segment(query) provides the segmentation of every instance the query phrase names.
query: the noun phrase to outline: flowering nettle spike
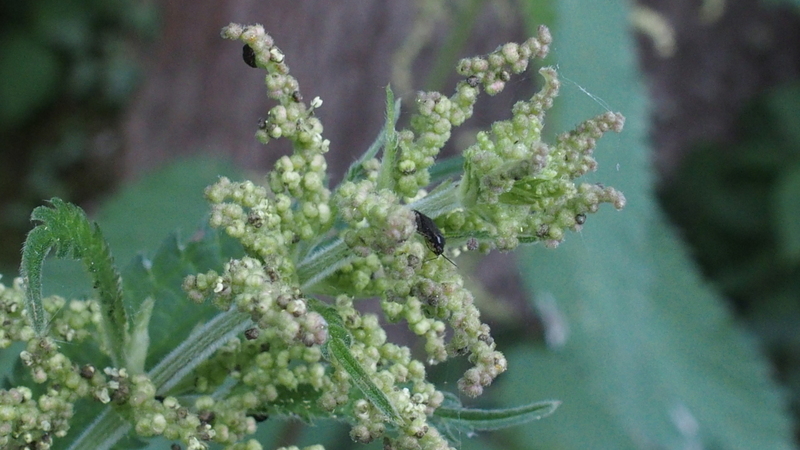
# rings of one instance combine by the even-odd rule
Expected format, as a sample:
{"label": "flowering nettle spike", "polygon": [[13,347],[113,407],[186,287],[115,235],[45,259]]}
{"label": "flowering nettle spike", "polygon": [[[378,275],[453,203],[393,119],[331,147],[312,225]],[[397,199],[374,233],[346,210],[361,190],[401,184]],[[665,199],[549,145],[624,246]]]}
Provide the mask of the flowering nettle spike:
{"label": "flowering nettle spike", "polygon": [[411,118],[411,126],[409,130],[404,130],[398,133],[400,154],[397,160],[395,177],[399,192],[408,197],[413,197],[430,183],[428,168],[432,166],[435,158],[449,139],[452,128],[460,125],[473,114],[473,107],[476,102],[482,86],[488,95],[494,95],[502,91],[511,75],[523,72],[532,58],[543,58],[547,55],[552,38],[547,27],[540,27],[537,36],[529,39],[522,44],[509,43],[499,47],[496,51],[486,56],[463,59],[458,66],[458,72],[466,78],[457,84],[456,91],[450,98],[438,92],[420,92],[417,96],[418,113]]}
{"label": "flowering nettle spike", "polygon": [[[0,348],[21,340],[28,345],[19,357],[35,383],[49,383],[36,398],[27,386],[0,391],[0,407],[5,408],[8,426],[0,428],[0,446],[48,445],[67,434],[75,400],[85,398],[126,410],[125,420],[103,415],[73,442],[74,448],[97,448],[130,431],[144,437],[160,435],[195,449],[207,449],[209,441],[237,449],[268,415],[298,416],[308,420],[336,417],[350,421],[352,440],[364,443],[383,438],[385,448],[431,450],[453,448],[429,420],[445,402],[445,395],[426,379],[426,367],[463,355],[471,365],[456,384],[463,395],[478,396],[508,367],[455,264],[444,255],[445,247],[487,250],[540,241],[555,246],[567,231],[580,229],[603,202],[622,209],[626,198],[612,187],[575,181],[597,167],[592,154],[597,140],[607,131],[621,131],[625,118],[609,112],[586,121],[551,145],[540,140],[546,114],[559,90],[556,69],[543,67],[544,87],[530,99],[514,105],[511,118],[494,123],[464,153],[463,177],[443,182],[429,193],[430,167],[455,128],[469,118],[481,89],[495,95],[534,58],[544,58],[552,40],[546,27],[524,43],[506,43],[489,55],[461,60],[457,69],[463,77],[450,97],[437,92],[420,92],[409,129],[395,130],[399,108],[387,88],[387,121],[379,137],[337,188],[329,190],[326,156],[329,146],[315,112],[323,102],[306,91],[307,105],[296,79],[289,74],[287,58],[261,26],[229,25],[222,30],[222,37],[243,42],[242,57],[247,65],[265,71],[266,94],[276,103],[258,123],[257,138],[263,142],[285,137],[294,150],[278,159],[263,184],[221,178],[204,192],[211,205],[210,225],[238,241],[236,249],[221,245],[217,235],[142,265],[142,276],[158,286],[138,307],[129,344],[147,348],[149,314],[163,292],[176,273],[206,265],[211,254],[229,258],[216,269],[184,277],[182,288],[191,302],[209,301],[222,312],[200,325],[178,315],[169,318],[191,334],[146,374],[142,369],[148,353],[125,346],[124,368],[75,363],[58,350],[57,340],[76,344],[96,337],[104,311],[96,301],[71,301],[52,296],[35,302],[39,314],[26,310],[21,278],[10,289],[0,284],[0,312],[4,325]],[[424,357],[415,360],[409,347],[389,342],[385,322],[403,322],[423,343]],[[366,312],[356,306],[357,299],[380,298],[380,311]],[[451,407],[449,413],[435,417],[444,427],[464,425],[446,420],[461,415]],[[45,312],[52,320],[52,326],[42,327]],[[90,267],[97,267],[96,255],[88,255]]]}
{"label": "flowering nettle spike", "polygon": [[330,192],[325,184],[327,165],[324,154],[328,152],[330,142],[322,137],[322,123],[314,114],[314,110],[322,106],[322,100],[315,96],[309,105],[304,104],[297,80],[290,75],[284,54],[260,25],[246,26],[231,24],[222,29],[222,36],[227,39],[237,39],[244,42],[244,58],[248,65],[264,68],[267,72],[265,80],[269,97],[278,101],[278,105],[271,108],[264,119],[260,120],[256,135],[257,139],[266,144],[272,139],[284,138],[291,141],[294,149],[293,155],[280,158],[273,171],[269,175],[269,187],[275,198],[263,200],[270,203],[274,200],[277,212],[287,224],[291,223],[293,228],[282,233],[285,241],[309,240],[322,233],[333,224],[329,204]]}
{"label": "flowering nettle spike", "polygon": [[545,81],[544,87],[528,101],[518,102],[514,105],[511,119],[494,123],[490,131],[478,133],[476,143],[464,151],[465,169],[459,188],[459,196],[466,212],[457,214],[473,214],[486,225],[484,232],[493,237],[495,247],[508,251],[523,242],[542,241],[553,247],[563,240],[565,230],[576,230],[586,222],[586,213],[597,212],[600,203],[610,203],[617,209],[624,207],[625,201],[623,194],[611,187],[575,183],[575,179],[596,169],[597,164],[592,155],[597,140],[607,131],[621,132],[625,120],[621,114],[608,112],[582,123],[574,130],[559,136],[555,146],[540,141],[545,112],[552,106],[560,85],[555,68],[546,67],[539,70]]}

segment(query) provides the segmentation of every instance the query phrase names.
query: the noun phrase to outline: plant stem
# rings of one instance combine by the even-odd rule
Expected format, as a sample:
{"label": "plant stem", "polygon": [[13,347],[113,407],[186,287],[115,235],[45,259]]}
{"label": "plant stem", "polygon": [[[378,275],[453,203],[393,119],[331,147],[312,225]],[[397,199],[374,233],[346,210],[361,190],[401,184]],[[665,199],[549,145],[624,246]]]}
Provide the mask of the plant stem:
{"label": "plant stem", "polygon": [[237,334],[252,326],[252,323],[246,315],[234,309],[230,309],[217,315],[211,320],[188,336],[185,341],[171,352],[148,373],[159,394],[165,394],[200,364],[212,356],[214,352]]}
{"label": "plant stem", "polygon": [[434,218],[459,208],[461,204],[458,194],[458,183],[449,181],[445,181],[425,197],[409,205],[410,208],[417,210],[430,217]]}
{"label": "plant stem", "polygon": [[302,289],[307,289],[328,276],[352,260],[353,256],[347,246],[338,236],[332,243],[313,253],[297,265],[297,273],[298,281]]}
{"label": "plant stem", "polygon": [[124,419],[109,406],[99,415],[69,447],[68,450],[76,450],[89,449],[104,450],[109,449],[128,433],[131,427],[130,423]]}
{"label": "plant stem", "polygon": [[[244,314],[232,309],[221,313],[189,335],[184,342],[167,355],[162,361],[149,371],[148,375],[155,386],[159,395],[164,395],[200,364],[209,359],[219,347],[223,345],[236,335],[252,325],[251,320]],[[90,449],[102,450],[109,449],[128,433],[132,425],[109,406],[98,417],[69,448],[69,450]]]}

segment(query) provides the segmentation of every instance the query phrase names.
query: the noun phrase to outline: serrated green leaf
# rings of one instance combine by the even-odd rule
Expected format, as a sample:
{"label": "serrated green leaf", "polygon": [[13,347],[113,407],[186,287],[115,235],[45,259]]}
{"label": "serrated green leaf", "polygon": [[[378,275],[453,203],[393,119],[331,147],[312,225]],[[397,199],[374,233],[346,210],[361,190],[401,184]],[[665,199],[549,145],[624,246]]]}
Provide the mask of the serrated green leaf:
{"label": "serrated green leaf", "polygon": [[46,318],[42,303],[42,271],[45,258],[52,249],[59,258],[73,258],[81,260],[89,274],[98,293],[101,314],[103,338],[109,350],[113,363],[118,366],[125,360],[124,347],[127,340],[128,323],[126,310],[122,299],[121,280],[109,248],[97,225],[91,225],[82,209],[57,198],[52,198],[49,207],[42,206],[35,209],[31,216],[31,220],[40,222],[28,235],[24,244],[22,261],[20,272],[26,283],[27,299],[26,307],[32,319],[34,329],[41,337],[46,331]]}
{"label": "serrated green leaf", "polygon": [[387,142],[394,143],[396,139],[395,127],[400,115],[401,99],[394,101],[394,94],[388,85],[386,91],[386,119],[383,127],[374,141],[368,148],[366,152],[359,157],[348,169],[344,178],[345,181],[355,181],[364,177],[366,173],[363,166],[364,162],[376,157],[379,151],[386,146]]}
{"label": "serrated green leaf", "polygon": [[[181,159],[144,177],[136,183],[123,189],[105,202],[98,211],[95,218],[114,253],[115,258],[123,269],[138,255],[155,253],[168,235],[178,230],[184,237],[192,236],[204,223],[203,217],[209,212],[209,206],[203,195],[203,189],[223,175],[233,178],[239,177],[239,173],[228,162],[208,157],[196,157],[189,159]],[[44,291],[46,295],[56,294],[69,298],[75,298],[91,295],[91,284],[82,282],[82,270],[70,261],[56,260],[48,263],[47,274],[44,280]],[[142,297],[132,303],[131,311],[135,310]]]}
{"label": "serrated green leaf", "polygon": [[[523,278],[536,294],[553,293],[570,333],[559,353],[537,358],[525,352],[524,357],[536,370],[521,366],[515,381],[504,388],[506,400],[548,395],[565,401],[558,414],[534,430],[512,429],[517,448],[529,448],[531,441],[542,447],[575,448],[709,448],[744,449],[757,448],[786,449],[794,447],[784,402],[770,378],[764,359],[722,305],[717,295],[702,281],[673,230],[659,212],[654,199],[646,136],[645,94],[635,69],[635,53],[627,27],[627,2],[591,3],[568,0],[558,3],[560,24],[553,34],[561,73],[627,116],[625,128],[620,135],[601,139],[595,153],[601,169],[587,181],[608,183],[624,191],[629,204],[622,212],[601,211],[587,222],[580,235],[570,236],[556,251],[536,247],[522,254]],[[596,105],[578,89],[564,89],[556,104],[561,120],[550,114],[547,125],[562,131],[595,112]],[[515,358],[509,357],[509,379],[515,372]]]}
{"label": "serrated green leaf", "polygon": [[388,397],[378,388],[364,369],[352,354],[348,347],[342,339],[334,338],[329,338],[326,344],[330,360],[340,365],[349,375],[353,383],[372,404],[391,421],[395,423],[400,423],[401,417]]}
{"label": "serrated green leaf", "polygon": [[231,257],[243,255],[243,250],[238,242],[203,225],[209,207],[202,194],[204,187],[215,181],[219,175],[230,175],[236,172],[229,163],[216,159],[200,157],[180,160],[149,175],[134,185],[127,187],[104,205],[98,215],[98,220],[115,252],[124,261],[130,261],[123,269],[123,286],[127,305],[131,311],[137,311],[146,298],[152,298],[155,303],[149,327],[150,347],[147,357],[146,370],[162,359],[199,324],[208,320],[219,311],[210,304],[192,304],[181,289],[183,277],[189,274],[221,269]]}
{"label": "serrated green leaf", "polygon": [[437,418],[442,419],[445,425],[454,425],[467,428],[476,431],[489,431],[521,425],[548,416],[554,412],[562,402],[558,401],[542,401],[516,407],[497,409],[481,409],[440,407],[433,413]]}
{"label": "serrated green leaf", "polygon": [[[124,190],[103,207],[99,220],[107,230],[108,239],[125,259],[134,259],[123,272],[126,301],[132,310],[141,311],[150,297],[155,301],[147,332],[150,342],[145,367],[158,388],[167,389],[178,384],[184,376],[202,362],[224,342],[248,325],[247,318],[234,312],[220,314],[211,304],[196,305],[190,302],[181,289],[183,275],[221,268],[230,257],[244,254],[239,243],[210,229],[195,232],[209,208],[202,195],[203,188],[222,174],[230,175],[233,170],[230,165],[206,158],[183,160],[150,175],[137,184]],[[83,432],[80,439],[72,443],[73,449],[94,448],[97,442],[116,442],[131,428],[127,422],[120,422],[106,411],[96,422],[73,426],[73,433]],[[183,243],[174,229],[187,230],[192,239]],[[160,241],[161,245],[151,257],[145,257],[141,252],[155,248]],[[195,337],[187,338],[193,330]],[[185,345],[174,348],[183,341]]]}

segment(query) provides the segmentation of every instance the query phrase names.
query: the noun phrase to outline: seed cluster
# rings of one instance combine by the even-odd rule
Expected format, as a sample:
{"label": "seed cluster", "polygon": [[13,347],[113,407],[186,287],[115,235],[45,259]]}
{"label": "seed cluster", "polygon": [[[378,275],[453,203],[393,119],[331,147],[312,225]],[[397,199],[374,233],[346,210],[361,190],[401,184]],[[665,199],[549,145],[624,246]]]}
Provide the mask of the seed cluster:
{"label": "seed cluster", "polygon": [[330,193],[325,184],[327,164],[323,155],[329,151],[330,142],[322,137],[323,126],[320,120],[314,116],[314,110],[322,106],[322,101],[317,97],[308,105],[304,102],[296,79],[289,74],[284,55],[261,25],[245,26],[230,24],[221,31],[222,38],[243,41],[253,52],[256,66],[266,69],[267,73],[265,80],[268,96],[278,102],[261,122],[256,136],[264,145],[272,139],[283,138],[288,139],[294,147],[294,155],[282,157],[269,175],[269,185],[278,205],[292,204],[288,196],[300,207],[283,210],[283,217],[289,223],[297,224],[294,239],[309,239],[324,232],[331,224],[331,211],[327,208]]}
{"label": "seed cluster", "polygon": [[[24,291],[21,278],[16,278],[11,286],[0,285],[0,323],[4,324],[0,330],[0,348],[6,348],[15,342],[27,342],[27,346],[20,354],[20,359],[29,372],[34,382],[46,386],[36,398],[30,388],[23,386],[0,390],[0,448],[28,448],[49,449],[55,438],[65,437],[70,427],[70,421],[74,415],[74,403],[81,398],[92,398],[105,404],[115,399],[116,386],[89,365],[80,367],[66,355],[60,352],[53,338],[36,338],[24,308]],[[60,312],[50,323],[50,335],[62,341],[77,343],[91,336],[98,321],[97,304],[91,301],[71,300],[68,305],[63,298],[52,296],[43,299],[45,310],[52,314]]]}
{"label": "seed cluster", "polygon": [[417,114],[412,117],[410,129],[401,131],[398,135],[399,157],[397,161],[396,179],[397,191],[407,197],[414,197],[420,189],[427,187],[430,183],[428,168],[432,166],[438,153],[450,138],[451,129],[460,125],[473,114],[473,107],[476,102],[482,85],[488,95],[494,95],[502,91],[512,75],[523,72],[528,66],[530,59],[535,57],[543,58],[547,55],[552,38],[547,27],[540,27],[537,36],[529,39],[522,44],[509,43],[500,47],[494,52],[484,57],[462,59],[457,70],[465,79],[457,83],[455,92],[451,97],[447,97],[438,92],[420,92],[417,96]]}
{"label": "seed cluster", "polygon": [[601,203],[611,203],[617,210],[625,206],[625,196],[612,187],[586,183],[576,184],[575,179],[596,169],[597,164],[592,155],[597,140],[608,131],[620,132],[625,121],[621,114],[608,112],[582,123],[574,130],[559,136],[554,146],[541,141],[545,113],[552,105],[560,86],[556,71],[551,66],[539,70],[545,81],[543,88],[528,101],[517,102],[512,109],[512,117],[508,120],[495,122],[490,131],[478,132],[476,143],[464,151],[465,173],[459,186],[458,198],[465,208],[451,213],[444,221],[448,230],[456,235],[463,230],[482,230],[485,244],[501,250],[512,250],[520,244],[541,241],[553,248],[564,239],[566,230],[579,230],[585,222],[587,213],[597,212]]}

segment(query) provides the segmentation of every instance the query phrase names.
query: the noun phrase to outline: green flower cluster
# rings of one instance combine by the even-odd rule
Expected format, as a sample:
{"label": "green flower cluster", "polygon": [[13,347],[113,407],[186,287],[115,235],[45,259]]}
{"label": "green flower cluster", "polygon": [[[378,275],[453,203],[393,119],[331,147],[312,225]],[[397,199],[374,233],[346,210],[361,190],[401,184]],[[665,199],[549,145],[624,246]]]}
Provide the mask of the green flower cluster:
{"label": "green flower cluster", "polygon": [[[427,416],[441,404],[443,397],[426,379],[424,365],[411,357],[410,349],[389,342],[377,316],[373,314],[363,314],[355,308],[350,297],[342,295],[337,297],[333,306],[353,338],[349,348],[357,361],[388,399],[400,418],[394,425],[400,430],[399,435],[420,438],[428,432]],[[332,379],[346,388],[322,395],[320,402],[330,409],[334,400],[349,410],[355,421],[350,434],[354,441],[365,443],[384,436],[387,419],[383,411],[365,399],[348,397],[348,386],[353,382],[351,374],[334,360]]]}
{"label": "green flower cluster", "polygon": [[[463,280],[452,265],[442,258],[432,258],[423,241],[410,239],[416,228],[414,212],[399,204],[396,196],[386,190],[376,192],[374,184],[368,180],[357,183],[346,183],[336,192],[337,208],[350,228],[342,233],[342,239],[360,258],[344,266],[330,280],[338,286],[354,286],[362,296],[380,295],[382,299],[381,306],[388,321],[405,320],[411,331],[425,339],[429,365],[442,362],[451,356],[470,354],[475,367],[469,370],[458,384],[463,393],[475,397],[507,366],[504,356],[495,350],[487,325],[480,322],[480,313],[474,305],[471,293],[464,288]],[[446,322],[450,324],[453,334],[449,342],[445,342]]]}
{"label": "green flower cluster", "polygon": [[545,113],[552,105],[560,86],[555,69],[546,66],[539,71],[545,81],[544,87],[528,101],[520,101],[514,105],[511,119],[493,123],[491,131],[478,133],[477,142],[464,151],[465,173],[459,185],[457,198],[463,208],[448,215],[445,221],[447,230],[455,235],[480,235],[483,242],[502,250],[511,250],[520,244],[541,241],[552,248],[564,239],[566,230],[579,230],[586,220],[586,213],[596,213],[601,203],[611,203],[617,209],[623,208],[626,200],[622,193],[611,187],[584,183],[576,186],[574,179],[596,169],[596,162],[592,155],[597,140],[607,131],[621,131],[625,120],[621,114],[609,112],[584,122],[574,130],[559,136],[556,145],[552,146],[541,141]]}
{"label": "green flower cluster", "polygon": [[[389,344],[376,316],[360,314],[353,306],[353,298],[379,297],[387,321],[405,321],[412,332],[424,339],[428,365],[466,354],[473,365],[457,383],[462,393],[477,397],[507,366],[460,275],[449,262],[433,253],[425,236],[415,237],[418,225],[414,214],[443,215],[442,231],[458,243],[477,243],[484,248],[512,249],[522,242],[558,243],[565,229],[577,229],[602,201],[624,206],[624,197],[615,190],[594,185],[575,186],[572,180],[596,168],[591,153],[596,139],[609,130],[621,130],[623,117],[613,114],[601,116],[560,137],[553,148],[541,142],[544,115],[559,90],[554,69],[542,68],[546,86],[529,101],[515,104],[512,119],[496,123],[490,132],[479,133],[477,143],[465,152],[464,177],[457,183],[446,183],[429,196],[423,189],[431,182],[428,170],[453,129],[470,117],[481,87],[491,95],[500,92],[512,75],[526,70],[530,58],[546,56],[552,38],[543,26],[537,36],[521,44],[506,44],[488,56],[462,60],[457,70],[465,77],[450,98],[437,92],[419,93],[410,130],[388,131],[383,159],[368,158],[361,162],[360,175],[346,180],[331,194],[324,184],[328,141],[321,137],[322,126],[312,111],[320,102],[307,107],[279,49],[261,27],[231,24],[222,31],[223,37],[242,40],[254,53],[255,66],[266,69],[267,94],[277,101],[256,133],[263,142],[283,136],[293,141],[294,153],[280,159],[268,177],[268,188],[222,179],[206,191],[213,208],[211,223],[241,241],[252,257],[230,262],[224,274],[209,273],[188,278],[184,288],[198,301],[211,296],[221,308],[235,307],[249,315],[260,331],[252,342],[236,343],[207,364],[209,386],[215,386],[229,369],[246,384],[264,392],[257,403],[280,411],[282,394],[305,392],[305,401],[315,401],[306,413],[313,416],[313,409],[351,417],[353,440],[365,443],[384,436],[388,448],[448,448],[447,442],[425,420],[441,403],[443,395],[425,381],[424,364],[411,358],[407,348]],[[336,344],[348,354],[391,405],[389,411],[371,396],[348,364],[331,355]],[[316,315],[309,295],[336,294],[332,316]],[[331,328],[330,320],[343,323],[342,339]],[[351,395],[354,385],[363,390],[366,398]],[[309,358],[307,352],[320,346],[322,353]],[[397,430],[388,437],[387,423]]]}
{"label": "green flower cluster", "polygon": [[438,92],[420,92],[417,97],[417,114],[411,118],[411,129],[398,132],[398,156],[395,169],[396,191],[407,197],[415,197],[420,189],[426,188],[431,182],[428,170],[434,163],[436,156],[449,139],[452,127],[459,126],[472,115],[481,85],[489,95],[494,95],[502,91],[512,74],[518,74],[526,70],[530,59],[534,57],[543,58],[547,55],[552,38],[547,27],[541,26],[536,37],[530,38],[522,44],[508,43],[487,56],[464,59],[458,64],[458,72],[467,78],[456,84],[455,93],[449,98]]}
{"label": "green flower cluster", "polygon": [[33,328],[23,319],[26,315],[25,308],[25,293],[21,278],[16,278],[13,282],[12,286],[6,286],[0,283],[0,320],[3,325],[0,329],[0,348],[6,349],[15,341],[29,341],[33,339],[35,335]]}
{"label": "green flower cluster", "polygon": [[[187,408],[181,408],[175,399],[169,397],[162,402],[155,399],[156,390],[149,378],[142,374],[131,376],[126,369],[106,368],[101,372],[91,365],[79,366],[63,353],[59,352],[55,339],[76,344],[90,337],[99,321],[98,305],[93,301],[73,300],[67,304],[64,299],[56,296],[43,298],[45,308],[53,318],[50,324],[50,337],[36,339],[24,313],[24,294],[19,277],[11,289],[0,284],[0,318],[3,324],[3,349],[14,341],[27,341],[27,348],[19,354],[21,362],[28,369],[35,384],[43,385],[43,389],[32,389],[23,386],[0,391],[0,447],[5,448],[28,448],[42,450],[51,448],[54,438],[65,437],[70,428],[70,422],[74,415],[74,403],[81,398],[90,398],[102,404],[113,404],[124,408],[134,425],[136,432],[142,436],[164,435],[171,439],[181,439],[195,449],[207,448],[205,442],[212,437],[204,432],[196,414],[191,414]],[[239,434],[254,433],[254,425]]]}
{"label": "green flower cluster", "polygon": [[292,205],[296,208],[281,210],[282,218],[296,225],[292,229],[294,235],[288,242],[293,242],[297,239],[309,240],[322,233],[331,225],[332,215],[328,207],[330,193],[324,185],[327,165],[323,156],[329,149],[330,142],[322,137],[323,125],[313,114],[314,109],[319,108],[323,103],[318,97],[313,99],[309,107],[304,103],[297,80],[289,74],[284,55],[260,25],[244,27],[236,23],[222,29],[221,36],[226,39],[240,39],[253,50],[257,65],[266,69],[268,73],[265,82],[269,97],[278,101],[278,105],[272,108],[260,125],[256,136],[264,145],[271,140],[283,137],[291,141],[294,149],[294,155],[281,158],[269,176],[269,185],[274,195],[276,205]]}
{"label": "green flower cluster", "polygon": [[[244,41],[246,63],[266,70],[267,95],[276,101],[255,133],[260,142],[289,138],[294,152],[277,160],[264,185],[221,178],[204,192],[211,205],[210,224],[241,242],[247,256],[230,260],[221,272],[211,271],[185,277],[182,288],[195,303],[209,300],[224,312],[204,327],[216,339],[208,352],[188,345],[189,357],[171,355],[144,375],[144,353],[131,355],[139,344],[147,345],[146,327],[154,299],[146,299],[129,332],[115,334],[119,351],[100,349],[130,367],[80,367],[57,349],[56,341],[81,342],[103,330],[129,327],[119,303],[68,301],[58,297],[43,298],[42,307],[50,318],[47,337],[36,336],[24,308],[24,292],[19,279],[9,288],[0,284],[0,349],[19,341],[28,342],[20,357],[38,391],[23,387],[0,391],[0,447],[49,449],[53,438],[66,435],[76,399],[89,398],[111,406],[139,436],[159,436],[184,442],[191,450],[206,449],[210,441],[234,450],[261,450],[259,442],[243,440],[269,415],[346,419],[353,441],[364,443],[380,439],[387,450],[446,450],[452,446],[428,420],[443,408],[446,395],[426,380],[426,367],[463,355],[472,363],[458,382],[460,392],[474,398],[508,367],[453,261],[446,257],[464,249],[507,250],[539,240],[552,247],[564,239],[565,231],[579,229],[602,202],[622,209],[626,198],[615,189],[594,184],[576,184],[574,180],[596,168],[592,153],[598,138],[608,131],[621,131],[624,118],[611,112],[587,121],[549,145],[540,140],[545,116],[560,88],[555,69],[541,68],[545,86],[529,100],[516,103],[509,120],[497,122],[464,152],[463,176],[427,191],[436,155],[450,138],[451,129],[469,118],[482,87],[491,96],[501,91],[512,75],[525,71],[531,58],[546,56],[552,38],[545,27],[523,44],[505,44],[487,56],[461,60],[457,70],[463,77],[451,98],[434,91],[419,93],[409,130],[394,130],[394,102],[388,94],[387,125],[380,138],[334,190],[328,189],[325,156],[330,146],[313,111],[323,103],[317,98],[306,104],[281,52],[261,26],[230,25],[221,30],[224,38]],[[382,322],[403,322],[424,341],[424,357],[416,359],[408,347],[389,342]],[[357,301],[378,297],[382,315],[360,311]]]}
{"label": "green flower cluster", "polygon": [[54,339],[77,344],[90,336],[98,318],[96,302],[72,300],[67,306],[65,299],[54,296],[43,299],[45,308],[54,318],[50,323],[50,333],[53,337],[37,339],[29,322],[24,305],[25,292],[20,278],[16,278],[11,287],[0,284],[0,348],[8,348],[13,342],[27,342],[27,348],[20,353],[20,360],[28,370],[33,383],[43,385],[43,389],[34,390],[23,386],[0,390],[0,448],[29,448],[46,449],[51,447],[53,439],[65,436],[69,428],[69,423],[74,415],[73,405],[79,398],[92,398],[103,403],[111,402],[114,387],[91,366],[78,367],[63,353],[59,352]]}

